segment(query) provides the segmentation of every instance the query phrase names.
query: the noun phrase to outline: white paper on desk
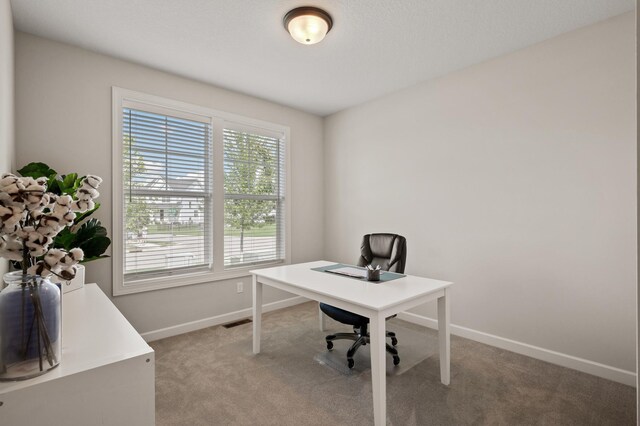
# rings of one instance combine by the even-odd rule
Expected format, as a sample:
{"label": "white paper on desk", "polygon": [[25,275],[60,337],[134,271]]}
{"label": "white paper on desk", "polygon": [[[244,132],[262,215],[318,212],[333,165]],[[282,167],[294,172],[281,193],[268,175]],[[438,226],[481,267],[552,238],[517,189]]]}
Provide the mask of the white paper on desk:
{"label": "white paper on desk", "polygon": [[326,272],[330,272],[359,278],[366,278],[366,270],[352,267],[340,267],[342,268],[331,269]]}

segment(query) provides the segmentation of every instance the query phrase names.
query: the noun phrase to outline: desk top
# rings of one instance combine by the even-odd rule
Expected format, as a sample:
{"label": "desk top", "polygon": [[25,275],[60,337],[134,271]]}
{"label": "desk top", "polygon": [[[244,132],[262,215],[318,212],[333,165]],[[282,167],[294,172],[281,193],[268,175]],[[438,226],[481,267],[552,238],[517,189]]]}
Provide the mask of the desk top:
{"label": "desk top", "polygon": [[86,284],[83,288],[62,294],[62,358],[59,366],[40,376],[28,380],[12,382],[0,382],[0,394],[24,388],[84,371],[100,367],[112,363],[152,353],[153,349],[148,345],[96,284]]}
{"label": "desk top", "polygon": [[358,280],[329,273],[315,271],[311,269],[337,263],[338,262],[317,261],[255,270],[249,271],[254,275],[286,284],[295,287],[348,302],[368,309],[383,310],[403,303],[409,300],[419,298],[443,290],[453,284],[449,282],[409,275],[402,278],[387,282],[370,282],[363,280]]}

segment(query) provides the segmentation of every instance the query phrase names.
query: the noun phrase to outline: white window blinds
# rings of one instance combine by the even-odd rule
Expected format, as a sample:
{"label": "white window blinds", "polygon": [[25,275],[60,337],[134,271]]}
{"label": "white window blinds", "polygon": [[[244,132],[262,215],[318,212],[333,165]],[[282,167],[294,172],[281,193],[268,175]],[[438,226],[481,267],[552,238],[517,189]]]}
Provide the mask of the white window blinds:
{"label": "white window blinds", "polygon": [[226,126],[223,133],[224,153],[224,262],[225,268],[282,260],[285,256],[284,237],[285,216],[284,135],[263,130],[239,127]]}
{"label": "white window blinds", "polygon": [[124,230],[124,275],[126,281],[158,275],[168,275],[209,269],[212,263],[211,182],[211,152],[212,134],[211,123],[206,118],[175,116],[125,107],[122,110],[122,142]]}
{"label": "white window blinds", "polygon": [[113,136],[113,294],[120,295],[179,286],[204,283],[246,276],[254,268],[288,261],[289,251],[287,241],[290,224],[287,167],[289,162],[287,152],[289,129],[284,126],[156,96],[113,87]]}

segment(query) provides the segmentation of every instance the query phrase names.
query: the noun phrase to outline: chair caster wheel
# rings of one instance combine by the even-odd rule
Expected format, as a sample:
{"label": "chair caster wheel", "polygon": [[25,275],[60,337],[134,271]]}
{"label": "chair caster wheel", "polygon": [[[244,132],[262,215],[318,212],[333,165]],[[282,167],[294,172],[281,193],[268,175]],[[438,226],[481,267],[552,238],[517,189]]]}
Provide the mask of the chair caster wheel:
{"label": "chair caster wheel", "polygon": [[329,341],[327,341],[327,345],[326,345],[328,350],[332,350],[334,345],[333,346],[333,342]]}
{"label": "chair caster wheel", "polygon": [[351,369],[354,367],[354,360],[352,359],[348,359],[348,368]]}
{"label": "chair caster wheel", "polygon": [[396,367],[400,362],[400,360],[399,356],[395,355],[394,357],[393,355],[393,363]]}
{"label": "chair caster wheel", "polygon": [[392,346],[396,346],[398,342],[397,338],[393,337],[392,336],[391,341]]}

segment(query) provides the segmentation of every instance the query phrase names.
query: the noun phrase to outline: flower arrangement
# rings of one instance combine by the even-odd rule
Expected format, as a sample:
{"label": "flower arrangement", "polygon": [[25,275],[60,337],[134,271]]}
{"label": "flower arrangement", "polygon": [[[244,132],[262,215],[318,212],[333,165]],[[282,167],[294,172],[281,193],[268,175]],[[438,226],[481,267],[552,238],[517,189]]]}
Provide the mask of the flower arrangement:
{"label": "flower arrangement", "polygon": [[21,177],[8,173],[0,177],[0,256],[20,263],[23,274],[46,276],[53,274],[65,280],[73,279],[76,273],[76,264],[85,258],[82,248],[72,248],[68,250],[52,247],[55,237],[66,227],[73,224],[76,218],[76,213],[84,213],[95,208],[94,200],[99,196],[98,188],[103,179],[90,175],[83,178],[73,197],[67,194],[58,195],[52,192],[47,192],[47,177],[34,178],[30,177]]}
{"label": "flower arrangement", "polygon": [[78,262],[101,258],[111,242],[106,235],[106,230],[96,219],[84,220],[100,206],[94,202],[99,196],[98,188],[102,180],[99,176],[88,175],[79,178],[76,173],[60,177],[44,163],[31,163],[18,171],[22,176],[9,173],[0,176],[0,257],[11,260],[20,271],[7,274],[5,281],[16,285],[6,287],[0,294],[0,380],[13,380],[26,378],[41,374],[58,365],[60,357],[60,289],[43,278],[53,275],[62,280],[71,280],[76,276]]}

